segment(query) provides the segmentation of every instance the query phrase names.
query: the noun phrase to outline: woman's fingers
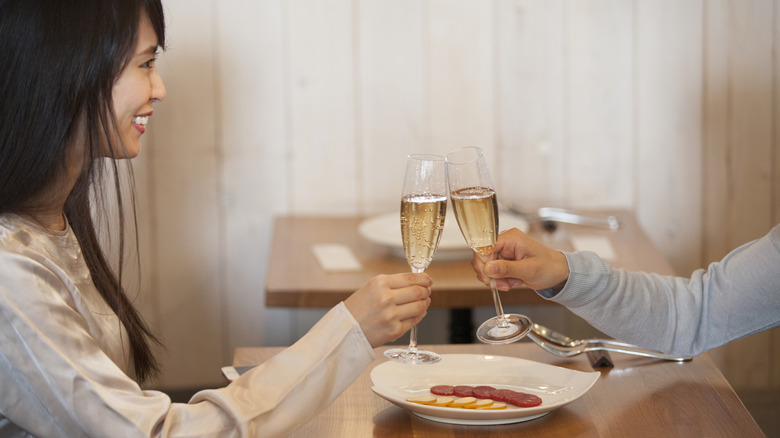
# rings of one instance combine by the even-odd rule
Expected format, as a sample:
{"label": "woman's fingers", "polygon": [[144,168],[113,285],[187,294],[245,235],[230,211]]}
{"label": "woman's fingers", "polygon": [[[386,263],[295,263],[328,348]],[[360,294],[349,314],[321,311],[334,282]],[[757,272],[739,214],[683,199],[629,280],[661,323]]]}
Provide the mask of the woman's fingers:
{"label": "woman's fingers", "polygon": [[421,299],[417,299],[396,305],[394,319],[401,321],[405,321],[411,319],[421,319],[426,313],[431,301],[428,297]]}
{"label": "woman's fingers", "polygon": [[418,286],[430,289],[432,285],[432,281],[429,275],[422,273],[418,274],[414,273],[406,273],[404,274],[388,275],[376,277],[385,282],[385,286],[391,289],[404,289],[410,287]]}
{"label": "woman's fingers", "polygon": [[360,325],[369,342],[375,347],[396,339],[411,328],[414,324],[423,318],[430,303],[432,281],[427,274],[409,274],[383,275],[375,277],[345,300],[345,304]]}

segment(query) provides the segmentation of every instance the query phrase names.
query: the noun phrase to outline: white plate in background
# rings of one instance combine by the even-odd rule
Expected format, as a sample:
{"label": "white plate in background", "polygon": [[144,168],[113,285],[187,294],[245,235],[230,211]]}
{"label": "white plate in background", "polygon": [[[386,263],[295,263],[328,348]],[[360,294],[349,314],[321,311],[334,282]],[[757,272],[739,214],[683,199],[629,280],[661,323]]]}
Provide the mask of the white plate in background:
{"label": "white plate in background", "polygon": [[[400,212],[383,214],[371,217],[361,222],[358,229],[360,236],[374,243],[390,248],[393,254],[400,257],[405,258],[401,237],[400,220]],[[444,229],[435,258],[444,259],[471,258],[472,253],[461,233],[454,216],[448,212],[445,222]],[[510,214],[499,213],[499,230],[506,230],[514,227],[524,232],[528,231],[529,224],[524,218]]]}

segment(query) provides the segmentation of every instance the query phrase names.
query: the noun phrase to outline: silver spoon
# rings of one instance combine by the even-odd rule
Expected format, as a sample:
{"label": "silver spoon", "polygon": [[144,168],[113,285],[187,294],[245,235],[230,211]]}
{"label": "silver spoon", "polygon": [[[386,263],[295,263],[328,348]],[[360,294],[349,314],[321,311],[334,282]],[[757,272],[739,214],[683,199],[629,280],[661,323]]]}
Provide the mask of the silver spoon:
{"label": "silver spoon", "polygon": [[681,362],[691,360],[691,357],[684,357],[668,355],[663,353],[638,347],[634,345],[618,341],[606,339],[598,339],[576,340],[535,323],[531,327],[528,337],[542,348],[551,353],[563,357],[569,357],[590,351],[608,351]]}

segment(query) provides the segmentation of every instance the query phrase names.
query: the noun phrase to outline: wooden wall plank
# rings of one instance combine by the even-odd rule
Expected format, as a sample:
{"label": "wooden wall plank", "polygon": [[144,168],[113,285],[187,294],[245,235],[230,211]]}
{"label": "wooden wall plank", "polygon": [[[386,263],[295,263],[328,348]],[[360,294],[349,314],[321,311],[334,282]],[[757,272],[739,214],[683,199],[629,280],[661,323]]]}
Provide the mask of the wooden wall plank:
{"label": "wooden wall plank", "polygon": [[229,364],[236,346],[289,343],[290,333],[283,321],[268,314],[264,304],[265,269],[268,261],[273,214],[287,211],[288,137],[287,124],[288,108],[285,90],[287,85],[284,48],[286,24],[281,0],[250,1],[242,0],[230,3],[215,2],[218,32],[215,64],[218,72],[219,108],[218,124],[222,163],[218,188],[220,192],[221,254],[221,273],[220,292],[223,303],[222,323],[224,328],[222,342],[222,360]]}
{"label": "wooden wall plank", "polygon": [[704,12],[704,51],[703,149],[702,153],[703,173],[703,184],[702,251],[703,263],[707,260],[718,260],[732,249],[728,240],[723,238],[728,228],[728,215],[724,213],[724,204],[728,191],[729,180],[728,176],[730,134],[729,115],[729,52],[721,48],[729,46],[728,17],[727,0],[718,0],[705,3]]}
{"label": "wooden wall plank", "polygon": [[522,210],[529,210],[545,205],[563,205],[567,177],[551,178],[550,175],[562,175],[567,173],[564,147],[567,131],[564,110],[565,83],[564,78],[564,30],[563,1],[542,2],[525,0],[498,1],[496,15],[496,86],[497,162],[495,177],[502,201]]}
{"label": "wooden wall plank", "polygon": [[424,112],[425,58],[424,29],[428,28],[424,20],[425,3],[417,0],[402,0],[393,2],[379,1],[359,2],[358,20],[359,32],[355,40],[359,57],[359,108],[356,112],[360,135],[361,167],[360,202],[362,212],[369,214],[397,211],[405,167],[405,155],[412,153],[433,153],[432,146],[425,141],[426,120]]}
{"label": "wooden wall plank", "polygon": [[493,64],[493,22],[492,3],[480,0],[429,0],[427,14],[427,32],[425,43],[427,47],[426,110],[426,119],[430,127],[425,133],[427,137],[423,139],[433,153],[444,154],[461,146],[477,146],[483,148],[492,171],[496,165],[493,96],[494,91]]}
{"label": "wooden wall plank", "polygon": [[636,38],[636,144],[637,152],[634,178],[636,189],[633,200],[639,221],[679,274],[686,275],[700,266],[701,168],[702,36],[702,3],[698,0],[666,0],[653,2],[637,2],[635,16],[637,21]]}
{"label": "wooden wall plank", "polygon": [[729,179],[731,183],[728,202],[729,215],[733,220],[730,237],[732,246],[736,246],[759,237],[766,233],[771,225],[771,195],[772,93],[772,60],[773,56],[772,37],[772,0],[751,0],[731,5],[729,15],[731,36],[729,45],[731,80],[729,108],[731,117],[730,172]]}
{"label": "wooden wall plank", "polygon": [[291,172],[288,179],[291,209],[299,213],[351,214],[355,212],[357,199],[354,90],[353,85],[353,13],[351,0],[294,0],[286,3],[289,16],[288,47],[291,122]]}
{"label": "wooden wall plank", "polygon": [[568,172],[566,205],[574,207],[626,207],[631,205],[633,193],[633,163],[635,150],[633,144],[634,97],[632,93],[634,80],[633,63],[633,3],[620,0],[589,0],[585,1],[570,1],[566,3],[565,72],[567,127],[566,155]]}
{"label": "wooden wall plank", "polygon": [[737,3],[724,1],[706,2],[706,21],[708,28],[706,36],[706,115],[705,126],[706,138],[704,160],[706,167],[705,194],[706,206],[704,224],[706,243],[703,256],[707,260],[716,260],[735,247],[764,234],[772,223],[771,212],[772,183],[771,179],[773,59],[772,54],[773,43],[771,1]]}

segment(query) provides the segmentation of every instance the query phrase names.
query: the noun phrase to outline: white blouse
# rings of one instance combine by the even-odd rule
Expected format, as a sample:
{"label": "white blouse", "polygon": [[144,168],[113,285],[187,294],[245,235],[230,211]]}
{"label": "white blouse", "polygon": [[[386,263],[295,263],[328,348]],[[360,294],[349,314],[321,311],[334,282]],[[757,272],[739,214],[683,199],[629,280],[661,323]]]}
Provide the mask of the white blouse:
{"label": "white blouse", "polygon": [[224,388],[198,392],[188,404],[172,403],[167,395],[157,391],[142,390],[135,381],[127,334],[115,313],[110,309],[94,286],[77,241],[70,227],[61,232],[53,232],[13,214],[2,214],[0,218],[0,436],[72,437],[83,436],[145,437],[150,436],[285,436],[327,407],[375,358],[374,352],[358,325],[343,303],[333,308],[298,342]]}

